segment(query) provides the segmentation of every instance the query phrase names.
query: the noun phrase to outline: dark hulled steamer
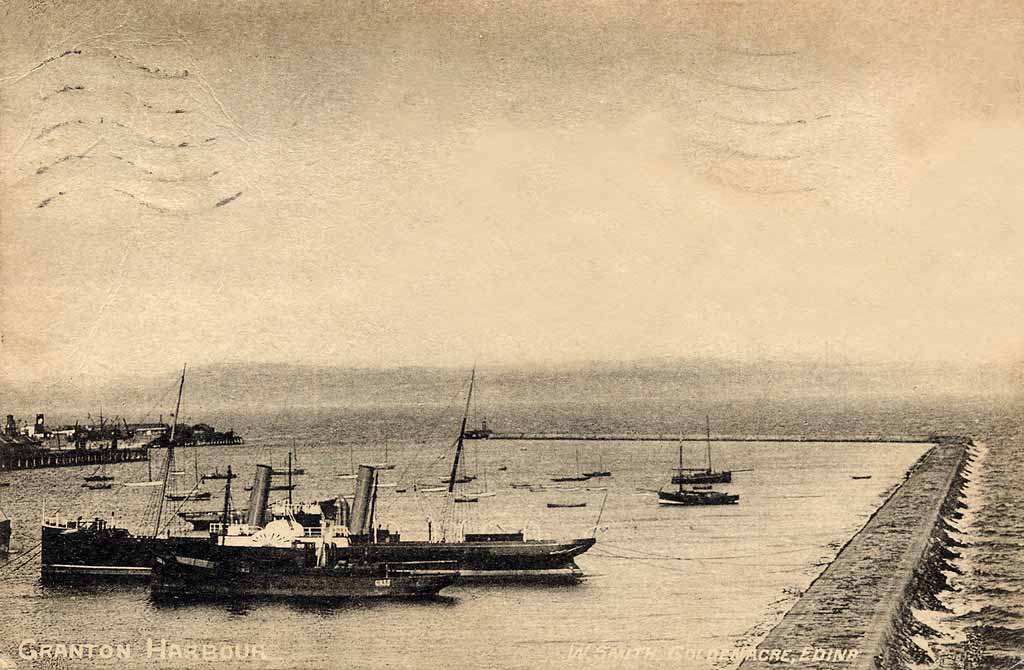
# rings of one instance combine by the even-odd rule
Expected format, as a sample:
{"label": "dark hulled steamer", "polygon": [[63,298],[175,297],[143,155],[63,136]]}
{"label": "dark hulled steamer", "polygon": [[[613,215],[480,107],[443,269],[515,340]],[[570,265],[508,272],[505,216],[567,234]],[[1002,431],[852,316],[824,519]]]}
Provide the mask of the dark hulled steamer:
{"label": "dark hulled steamer", "polygon": [[[351,508],[342,500],[331,509],[319,506],[324,513],[311,518],[287,508],[279,520],[290,522],[300,544],[313,544],[323,517],[344,528],[344,539],[330,547],[336,561],[388,564],[407,563],[428,564],[440,562],[449,566],[440,570],[435,566],[404,567],[408,574],[458,573],[464,581],[577,581],[584,575],[573,559],[594,546],[594,537],[567,540],[525,539],[523,532],[457,534],[443,527],[440,538],[432,541],[402,541],[399,535],[374,527],[379,467],[360,464]],[[125,578],[149,578],[159,556],[191,555],[197,551],[209,551],[209,535],[197,537],[171,537],[159,534],[162,502],[157,507],[153,536],[138,536],[97,519],[92,521],[52,519],[44,521],[42,571],[44,578],[63,577],[85,581],[100,577]],[[273,470],[267,465],[258,465],[245,516],[246,536],[238,538],[236,543],[254,548],[278,531],[266,527],[276,523],[268,505]],[[464,414],[449,479],[446,513],[454,509],[455,487],[463,445],[466,418]],[[219,526],[210,517],[202,520],[211,535],[238,518],[228,511]],[[168,473],[166,467],[159,497],[164,498]],[[165,562],[164,567],[181,571],[181,565]]]}
{"label": "dark hulled steamer", "polygon": [[[230,524],[230,475],[225,488],[223,520],[205,542],[177,548],[161,548],[155,560],[151,590],[156,598],[300,598],[305,601],[312,600],[418,597],[434,595],[459,579],[455,564],[414,564],[356,560],[343,549],[348,543],[347,533],[324,518],[315,537],[309,542],[305,527],[299,526],[301,535],[288,536],[293,524],[287,521],[270,523],[284,523],[285,532],[260,538],[257,546],[245,541],[260,534],[248,535],[256,526],[247,524],[240,526]],[[254,490],[260,498],[249,513],[260,517],[264,513],[271,469],[261,465]]]}

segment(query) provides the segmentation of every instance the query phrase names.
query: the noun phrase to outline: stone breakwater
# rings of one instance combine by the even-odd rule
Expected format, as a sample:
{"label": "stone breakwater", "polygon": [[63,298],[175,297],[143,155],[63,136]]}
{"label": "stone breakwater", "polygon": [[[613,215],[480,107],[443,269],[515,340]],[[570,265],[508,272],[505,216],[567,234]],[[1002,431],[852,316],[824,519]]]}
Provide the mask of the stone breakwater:
{"label": "stone breakwater", "polygon": [[959,515],[965,468],[969,465],[971,441],[967,438],[943,438],[916,462],[900,485],[811,585],[750,657],[739,666],[745,670],[774,669],[787,666],[806,668],[845,668],[893,670],[928,660],[926,652],[913,641],[916,636],[928,636],[931,632],[913,617],[912,608],[938,608],[936,594],[947,586],[944,571],[950,570],[956,544],[948,534],[949,520]]}

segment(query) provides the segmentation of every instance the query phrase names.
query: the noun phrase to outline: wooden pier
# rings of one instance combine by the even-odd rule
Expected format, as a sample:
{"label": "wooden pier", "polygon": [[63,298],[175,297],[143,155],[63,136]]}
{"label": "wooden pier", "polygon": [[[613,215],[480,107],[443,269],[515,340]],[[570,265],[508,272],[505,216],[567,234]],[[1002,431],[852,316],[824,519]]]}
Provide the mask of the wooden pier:
{"label": "wooden pier", "polygon": [[0,471],[7,471],[119,463],[149,460],[148,448],[116,448],[114,449],[90,449],[64,450],[26,449],[9,452],[0,452]]}

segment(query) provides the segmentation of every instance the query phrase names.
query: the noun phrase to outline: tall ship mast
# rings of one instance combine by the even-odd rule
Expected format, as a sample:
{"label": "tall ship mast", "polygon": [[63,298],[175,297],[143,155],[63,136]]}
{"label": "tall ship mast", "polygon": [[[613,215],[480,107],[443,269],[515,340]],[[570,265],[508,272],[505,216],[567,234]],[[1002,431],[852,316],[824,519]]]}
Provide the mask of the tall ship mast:
{"label": "tall ship mast", "polygon": [[672,478],[672,484],[702,484],[731,483],[733,471],[729,470],[715,471],[712,466],[712,452],[710,428],[710,417],[706,414],[706,466],[702,468],[686,468],[683,463],[682,448],[682,440],[679,446],[679,464],[676,472]]}

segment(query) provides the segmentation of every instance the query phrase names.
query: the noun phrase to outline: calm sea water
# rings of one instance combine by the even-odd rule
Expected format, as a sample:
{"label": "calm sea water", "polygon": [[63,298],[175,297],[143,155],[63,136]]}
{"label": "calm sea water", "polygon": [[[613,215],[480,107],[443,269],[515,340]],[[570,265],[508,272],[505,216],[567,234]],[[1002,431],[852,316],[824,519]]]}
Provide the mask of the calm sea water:
{"label": "calm sea water", "polygon": [[[38,586],[38,560],[18,571],[0,569],[0,652],[21,667],[263,667],[267,668],[492,667],[512,668],[643,667],[725,668],[733,664],[697,655],[756,644],[925,451],[923,445],[724,443],[714,446],[716,465],[744,470],[727,489],[742,495],[739,506],[679,509],[659,506],[650,490],[665,485],[678,457],[674,443],[469,442],[466,467],[480,478],[467,488],[498,493],[467,507],[465,522],[478,529],[527,529],[527,536],[569,538],[597,534],[598,544],[577,561],[590,578],[574,587],[455,587],[436,600],[311,607],[296,603],[155,605],[144,587],[61,590]],[[1020,433],[1010,412],[983,424],[971,418],[924,415],[860,429],[864,410],[820,418],[811,427],[798,418],[782,419],[782,433],[865,432],[956,429],[985,437],[984,457],[973,467],[969,512],[958,523],[966,545],[954,593],[943,594],[952,612],[934,618],[944,638],[938,652],[968,668],[975,657],[999,664],[1021,651],[1022,533],[1020,490],[1004,483],[1020,480]],[[450,468],[451,424],[442,420],[428,433],[391,426],[392,438],[360,413],[319,411],[307,415],[218,417],[218,426],[228,421],[248,438],[246,446],[201,448],[178,453],[183,470],[232,467],[248,482],[255,462],[283,466],[290,447],[309,474],[298,478],[296,497],[312,499],[350,493],[352,481],[336,477],[354,462],[381,462],[386,458],[397,465],[382,480],[397,485],[380,494],[379,521],[411,539],[426,537],[427,522],[441,519],[442,495],[413,492],[413,484],[434,485]],[[35,547],[42,513],[101,514],[135,530],[144,530],[145,489],[84,490],[80,486],[84,468],[5,473],[12,487],[0,490],[0,505],[15,521],[15,551]],[[130,659],[20,660],[19,644],[28,638],[43,643],[120,644],[131,648]],[[202,661],[158,657],[162,641],[177,645],[260,645],[265,660]],[[551,485],[550,476],[575,472],[578,452],[581,469],[608,468],[614,476],[570,490],[523,491],[510,488],[513,481]],[[145,463],[110,467],[119,482],[146,479]],[[701,445],[689,445],[684,457],[696,465],[704,458]],[[214,499],[192,507],[219,508],[222,488],[209,483]],[[547,509],[552,501],[587,502],[582,509]],[[615,423],[582,422],[598,430],[616,430]],[[634,413],[630,427],[646,419]],[[158,647],[147,657],[149,639]],[[1002,432],[986,428],[1002,421]]]}

